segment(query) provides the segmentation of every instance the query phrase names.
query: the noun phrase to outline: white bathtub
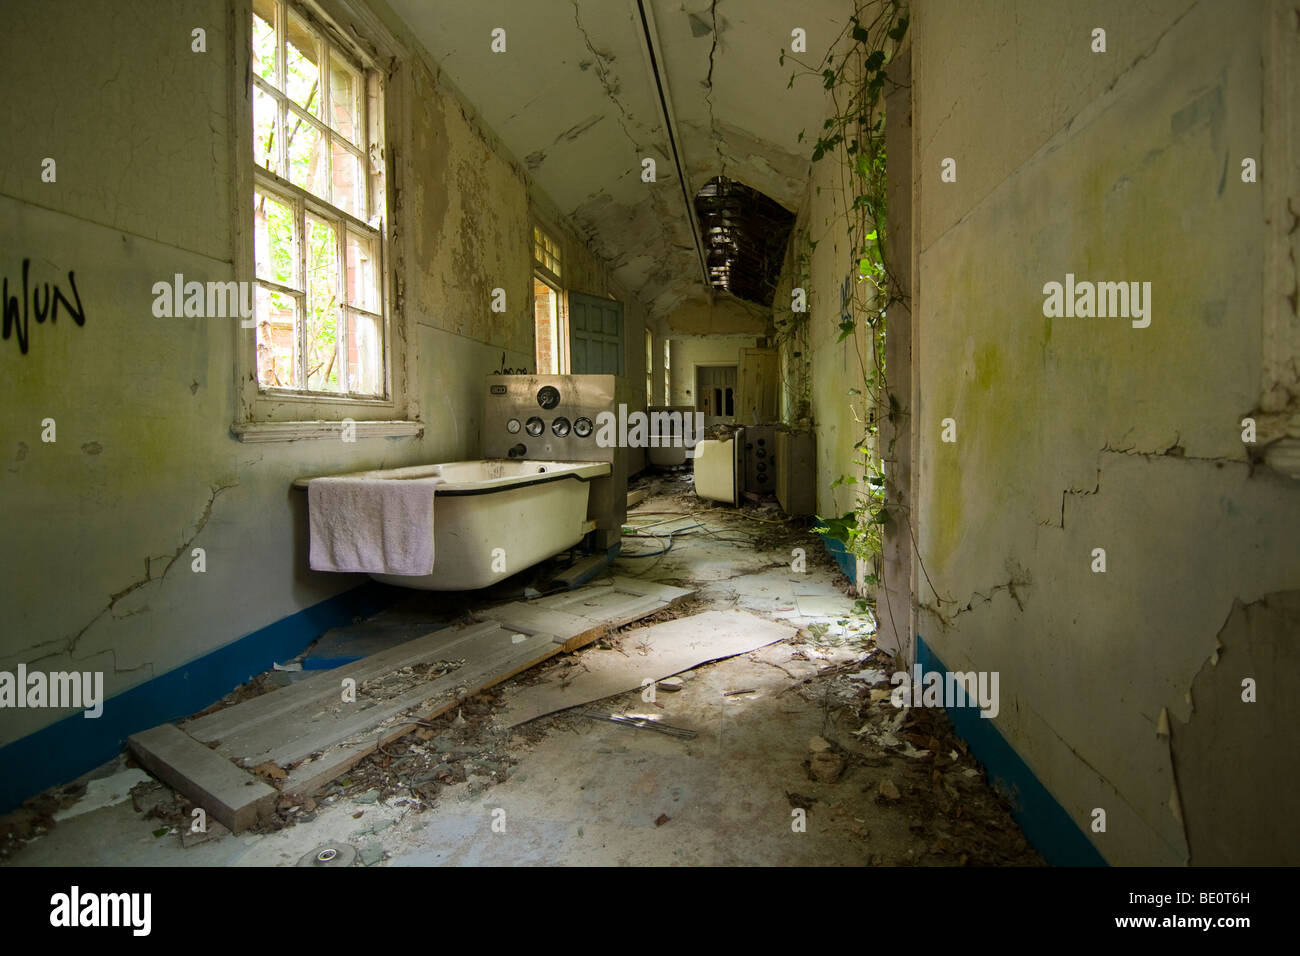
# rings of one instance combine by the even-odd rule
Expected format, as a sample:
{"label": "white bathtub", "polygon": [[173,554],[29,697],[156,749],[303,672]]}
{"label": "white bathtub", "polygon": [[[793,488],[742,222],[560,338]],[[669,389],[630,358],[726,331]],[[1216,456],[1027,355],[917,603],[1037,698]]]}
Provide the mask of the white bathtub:
{"label": "white bathtub", "polygon": [[610,463],[488,459],[353,473],[349,476],[399,480],[441,476],[445,482],[436,486],[434,502],[434,565],[432,574],[415,576],[373,573],[370,577],[392,585],[428,590],[465,590],[483,588],[578,544],[586,532],[590,480],[611,474]]}

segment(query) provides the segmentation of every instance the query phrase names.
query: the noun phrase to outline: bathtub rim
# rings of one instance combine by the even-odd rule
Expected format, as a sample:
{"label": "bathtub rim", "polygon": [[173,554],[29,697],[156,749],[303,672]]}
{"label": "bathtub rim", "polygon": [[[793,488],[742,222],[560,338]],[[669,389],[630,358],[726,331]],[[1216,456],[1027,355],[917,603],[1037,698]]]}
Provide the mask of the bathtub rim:
{"label": "bathtub rim", "polygon": [[608,477],[613,473],[610,462],[554,461],[539,459],[482,458],[450,462],[442,462],[385,469],[375,469],[298,478],[292,484],[293,488],[307,489],[313,479],[328,477],[373,478],[391,480],[413,479],[439,477],[432,472],[432,468],[486,462],[534,463],[540,466],[560,466],[565,470],[554,472],[536,472],[475,481],[446,482],[436,485],[435,497],[458,497],[488,494],[507,491],[521,486],[547,483],[571,478],[586,483],[598,478]]}

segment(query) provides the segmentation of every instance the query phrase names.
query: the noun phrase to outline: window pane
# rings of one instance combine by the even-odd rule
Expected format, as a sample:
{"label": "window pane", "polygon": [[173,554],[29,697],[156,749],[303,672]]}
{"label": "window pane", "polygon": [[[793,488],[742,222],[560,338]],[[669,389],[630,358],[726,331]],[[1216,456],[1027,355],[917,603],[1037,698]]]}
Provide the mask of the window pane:
{"label": "window pane", "polygon": [[278,47],[275,30],[275,0],[254,0],[253,7],[252,36],[252,67],[255,74],[278,86],[276,74],[276,55]]}
{"label": "window pane", "polygon": [[286,141],[288,145],[290,182],[329,202],[328,179],[328,156],[326,152],[323,135],[315,125],[290,111],[286,117]]}
{"label": "window pane", "polygon": [[297,388],[296,373],[297,337],[296,333],[298,301],[295,297],[258,286],[256,300],[256,342],[258,381],[262,387]]}
{"label": "window pane", "polygon": [[276,135],[277,123],[277,103],[274,97],[254,88],[253,99],[254,148],[254,158],[256,163],[269,171],[279,173],[279,159],[278,140]]}
{"label": "window pane", "polygon": [[285,91],[295,103],[314,116],[319,116],[320,98],[319,83],[320,79],[317,40],[303,22],[290,15],[286,34],[285,59]]}
{"label": "window pane", "polygon": [[286,285],[301,288],[301,284],[297,281],[297,242],[294,233],[294,216],[292,206],[276,197],[257,191],[255,195],[255,275],[261,279],[267,279]]}
{"label": "window pane", "polygon": [[330,80],[331,114],[330,120],[331,126],[355,144],[360,145],[362,141],[359,128],[361,114],[360,109],[360,96],[361,84],[359,74],[335,56],[331,56]]}
{"label": "window pane", "polygon": [[307,258],[306,349],[307,389],[342,391],[342,371],[338,362],[339,276],[337,234],[334,225],[309,215],[306,219],[305,236]]}
{"label": "window pane", "polygon": [[379,259],[374,238],[349,230],[347,236],[347,298],[348,304],[373,313],[379,313]]}
{"label": "window pane", "polygon": [[357,394],[377,395],[382,393],[382,330],[379,319],[349,311],[350,327],[348,373],[350,391]]}
{"label": "window pane", "polygon": [[561,267],[559,243],[538,227],[534,226],[533,232],[534,242],[534,261],[554,274],[557,278],[561,276]]}
{"label": "window pane", "polygon": [[366,218],[365,205],[364,182],[360,160],[340,142],[334,142],[332,152],[333,161],[332,166],[333,203],[339,208],[363,220]]}

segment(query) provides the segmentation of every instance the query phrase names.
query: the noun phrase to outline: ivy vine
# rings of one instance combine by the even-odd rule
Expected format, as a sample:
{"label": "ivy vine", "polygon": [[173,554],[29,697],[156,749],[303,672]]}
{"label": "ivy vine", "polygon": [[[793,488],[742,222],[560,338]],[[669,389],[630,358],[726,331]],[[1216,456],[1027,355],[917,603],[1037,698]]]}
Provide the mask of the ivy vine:
{"label": "ivy vine", "polygon": [[[894,438],[886,449],[879,448],[878,409],[894,423],[902,412],[899,401],[889,392],[886,374],[885,339],[888,310],[905,299],[903,289],[891,271],[885,255],[887,204],[884,98],[889,60],[908,29],[908,16],[901,0],[886,0],[869,20],[853,14],[820,62],[811,64],[782,49],[780,63],[795,63],[789,85],[809,77],[819,78],[833,107],[812,144],[811,162],[833,158],[839,180],[831,196],[834,212],[830,229],[843,229],[853,256],[852,279],[842,287],[836,323],[839,343],[851,337],[861,373],[861,387],[849,389],[861,433],[854,445],[866,477],[861,482],[855,474],[840,475],[831,486],[861,485],[853,509],[838,517],[819,517],[817,531],[842,542],[849,552],[876,568],[883,549],[883,530],[893,518],[882,462],[892,457]],[[803,360],[799,405],[809,405],[810,312],[781,308],[775,317],[778,341],[785,342],[792,357]],[[795,238],[799,245],[794,264],[795,285],[807,290],[811,282],[811,260],[818,243],[806,228]],[[866,576],[869,584],[880,583],[874,570]]]}

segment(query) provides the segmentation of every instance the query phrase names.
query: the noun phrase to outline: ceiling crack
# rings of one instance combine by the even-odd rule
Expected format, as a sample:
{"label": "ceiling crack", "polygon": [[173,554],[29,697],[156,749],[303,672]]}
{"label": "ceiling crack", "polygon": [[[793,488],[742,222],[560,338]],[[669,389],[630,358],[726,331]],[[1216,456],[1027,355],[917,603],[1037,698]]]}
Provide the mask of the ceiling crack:
{"label": "ceiling crack", "polygon": [[714,114],[713,93],[713,75],[718,42],[717,15],[716,11],[718,0],[711,0],[710,12],[712,17],[711,44],[709,55],[709,66],[705,84],[706,88],[705,99],[708,107],[710,128],[710,138],[714,144],[720,166],[719,175],[725,176],[726,168],[726,161],[722,151],[721,141],[717,134]]}

